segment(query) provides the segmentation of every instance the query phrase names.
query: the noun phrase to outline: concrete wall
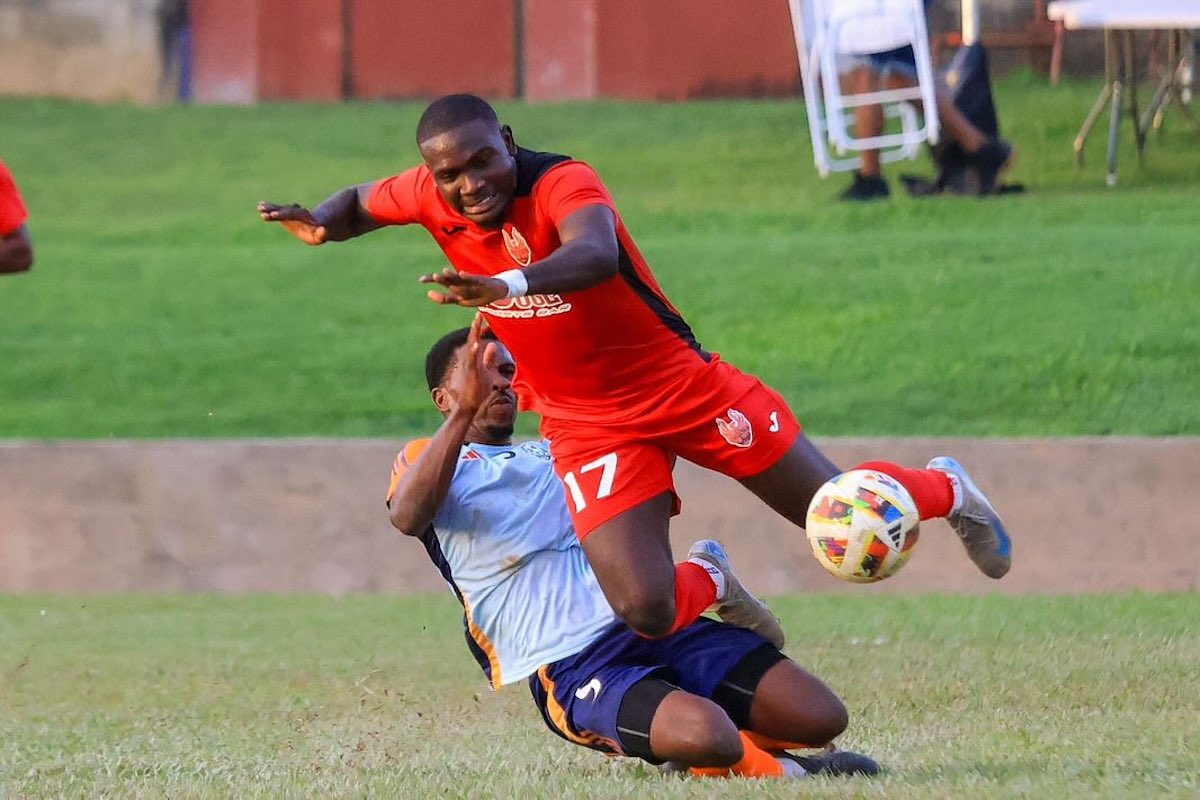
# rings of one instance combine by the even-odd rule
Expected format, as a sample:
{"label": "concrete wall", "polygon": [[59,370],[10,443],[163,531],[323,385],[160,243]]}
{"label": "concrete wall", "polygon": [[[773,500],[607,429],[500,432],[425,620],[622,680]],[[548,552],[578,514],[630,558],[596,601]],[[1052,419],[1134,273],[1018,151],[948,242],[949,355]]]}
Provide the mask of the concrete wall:
{"label": "concrete wall", "polygon": [[[441,591],[445,587],[419,544],[391,531],[382,499],[397,443],[371,440],[289,440],[281,441],[205,441],[0,443],[0,592],[127,592],[131,591],[310,592],[327,593]],[[1008,577],[996,583],[975,572],[950,528],[940,521],[925,523],[914,557],[900,574],[872,588],[837,583],[818,568],[801,533],[776,517],[734,482],[682,463],[676,472],[685,512],[674,523],[673,543],[680,555],[696,537],[722,538],[746,581],[762,594],[813,591],[1068,593],[1126,590],[1183,590],[1200,588],[1200,521],[1189,501],[1200,466],[1200,438],[1169,439],[973,440],[826,440],[819,443],[843,466],[878,457],[918,465],[934,454],[951,453],[967,464],[1004,514],[1015,543],[1015,566]]]}
{"label": "concrete wall", "polygon": [[147,103],[158,96],[160,71],[155,13],[157,0],[0,0],[0,94],[27,94],[50,95],[98,101],[127,100]]}

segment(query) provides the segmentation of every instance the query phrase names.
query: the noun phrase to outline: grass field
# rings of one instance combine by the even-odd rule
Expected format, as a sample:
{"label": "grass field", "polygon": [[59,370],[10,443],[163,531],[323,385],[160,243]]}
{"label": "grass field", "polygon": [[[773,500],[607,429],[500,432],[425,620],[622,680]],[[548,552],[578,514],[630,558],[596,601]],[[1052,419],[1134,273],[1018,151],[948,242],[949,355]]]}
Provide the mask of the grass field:
{"label": "grass field", "polygon": [[[789,652],[844,695],[853,717],[843,745],[872,753],[889,769],[880,779],[804,784],[685,781],[570,746],[545,731],[523,687],[490,694],[464,645],[452,597],[0,597],[0,797],[376,797],[681,798],[685,797],[1122,798],[1200,797],[1200,594],[1066,598],[884,597],[856,594],[773,600],[793,640]],[[822,182],[814,173],[801,105],[793,101],[500,106],[524,145],[567,152],[596,164],[610,185],[629,227],[703,343],[782,389],[814,435],[1200,435],[1200,236],[1197,225],[1200,148],[1176,119],[1139,168],[1126,136],[1119,188],[1103,187],[1102,125],[1078,171],[1069,144],[1098,87],[1094,81],[1053,87],[1021,73],[998,83],[1000,115],[1021,156],[1010,178],[1030,185],[1029,194],[981,201],[947,198],[852,207],[833,201],[845,178]],[[350,244],[308,250],[255,218],[257,199],[314,203],[341,186],[387,174],[414,163],[416,104],[142,108],[0,98],[0,154],[14,170],[30,207],[38,261],[33,273],[0,281],[0,438],[408,436],[434,424],[419,365],[430,340],[470,316],[427,304],[414,278],[443,264],[423,230],[386,231]],[[932,172],[927,161],[888,171]]]}
{"label": "grass field", "polygon": [[[1196,203],[1200,156],[1196,138],[1175,118],[1139,168],[1126,135],[1118,189],[1103,187],[1103,125],[1092,140],[1087,168],[1076,170],[1069,143],[1097,88],[1095,81],[1053,86],[1019,73],[998,85],[1000,116],[1020,155],[1010,178],[1030,185],[1029,194],[980,202],[954,198],[855,206],[834,202],[845,176],[822,183],[814,170],[801,106],[795,101],[738,101],[659,105],[611,103],[499,107],[525,145],[567,152],[595,163],[610,184],[629,226],[703,344],[781,388],[810,430],[823,435],[965,435],[1200,434],[1200,266]],[[391,173],[416,161],[412,132],[420,104],[143,108],[0,99],[0,152],[17,174],[30,208],[39,261],[33,273],[0,283],[0,438],[310,435],[394,436],[425,430],[432,422],[418,367],[430,340],[469,316],[429,305],[414,278],[443,262],[424,230],[389,230],[350,244],[309,250],[256,220],[256,200],[316,202],[338,187]],[[925,161],[902,168],[930,174]]]}
{"label": "grass field", "polygon": [[491,694],[463,644],[455,600],[445,597],[319,599],[307,597],[2,597],[0,606],[0,797],[358,797],[697,798],[886,797],[896,800],[938,798],[1194,798],[1200,794],[1200,594],[1039,599],[856,596],[798,596],[775,602],[792,640],[788,653],[830,682],[846,701],[853,719],[841,743],[874,754],[889,770],[880,778],[806,783],[704,782],[666,777],[634,760],[613,760],[563,742],[544,729],[523,685]]}

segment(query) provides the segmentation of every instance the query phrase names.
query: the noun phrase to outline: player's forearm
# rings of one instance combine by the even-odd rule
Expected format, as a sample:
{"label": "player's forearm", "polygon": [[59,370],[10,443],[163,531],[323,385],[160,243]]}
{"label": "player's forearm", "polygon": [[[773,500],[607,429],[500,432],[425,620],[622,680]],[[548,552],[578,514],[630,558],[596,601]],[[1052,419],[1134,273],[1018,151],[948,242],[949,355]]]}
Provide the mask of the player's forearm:
{"label": "player's forearm", "polygon": [[457,464],[459,453],[474,413],[460,410],[447,417],[415,464],[411,465],[401,479],[391,500],[389,516],[393,526],[406,535],[418,535],[424,532],[446,500]]}
{"label": "player's forearm", "polygon": [[523,270],[528,286],[528,294],[561,294],[586,289],[606,281],[618,273],[619,261],[615,239],[610,243],[588,239],[571,241],[563,245],[548,257],[533,264]]}
{"label": "player's forearm", "polygon": [[33,252],[32,245],[25,227],[21,226],[17,231],[7,236],[0,237],[0,273],[16,273],[29,270],[33,263]]}
{"label": "player's forearm", "polygon": [[367,233],[380,227],[365,209],[365,194],[364,185],[348,187],[333,194],[316,207],[312,213],[316,221],[326,229],[326,241],[343,241]]}

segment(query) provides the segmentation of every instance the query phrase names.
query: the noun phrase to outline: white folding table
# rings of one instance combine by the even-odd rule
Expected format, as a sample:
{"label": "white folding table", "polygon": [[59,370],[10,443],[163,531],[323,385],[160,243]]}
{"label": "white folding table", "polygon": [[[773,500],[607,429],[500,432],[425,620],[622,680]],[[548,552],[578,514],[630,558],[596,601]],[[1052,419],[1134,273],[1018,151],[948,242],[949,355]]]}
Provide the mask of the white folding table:
{"label": "white folding table", "polygon": [[[1047,5],[1047,16],[1054,21],[1061,21],[1067,30],[1103,29],[1105,45],[1105,86],[1086,118],[1074,142],[1077,161],[1082,165],[1084,143],[1107,102],[1111,104],[1108,142],[1106,183],[1111,187],[1117,183],[1117,146],[1119,129],[1127,92],[1139,160],[1143,160],[1146,134],[1153,121],[1155,127],[1161,125],[1163,109],[1173,100],[1180,101],[1177,64],[1190,56],[1179,52],[1184,31],[1200,29],[1200,0],[1058,0]],[[1156,91],[1144,116],[1138,114],[1133,46],[1134,30],[1163,30],[1168,32],[1169,69]],[[1187,105],[1180,102],[1180,106],[1196,128],[1196,121]]]}

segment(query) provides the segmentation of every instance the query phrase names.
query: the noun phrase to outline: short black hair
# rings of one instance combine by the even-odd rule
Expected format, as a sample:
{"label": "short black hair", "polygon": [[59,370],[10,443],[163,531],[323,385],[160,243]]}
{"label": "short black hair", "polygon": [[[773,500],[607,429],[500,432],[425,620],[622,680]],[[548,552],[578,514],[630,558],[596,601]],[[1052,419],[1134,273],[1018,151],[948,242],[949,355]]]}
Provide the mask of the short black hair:
{"label": "short black hair", "polygon": [[[452,365],[456,353],[468,340],[470,329],[465,327],[450,331],[435,342],[427,354],[425,362],[425,370],[428,386],[430,391],[442,385]],[[485,340],[495,340],[496,336],[490,329],[486,329],[481,337]]]}
{"label": "short black hair", "polygon": [[449,94],[436,100],[427,107],[417,125],[416,137],[418,145],[433,137],[475,120],[482,120],[494,122],[499,126],[499,119],[494,109],[484,100],[475,94]]}

